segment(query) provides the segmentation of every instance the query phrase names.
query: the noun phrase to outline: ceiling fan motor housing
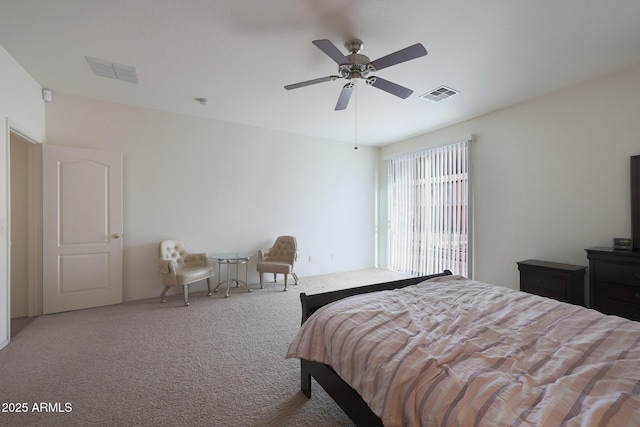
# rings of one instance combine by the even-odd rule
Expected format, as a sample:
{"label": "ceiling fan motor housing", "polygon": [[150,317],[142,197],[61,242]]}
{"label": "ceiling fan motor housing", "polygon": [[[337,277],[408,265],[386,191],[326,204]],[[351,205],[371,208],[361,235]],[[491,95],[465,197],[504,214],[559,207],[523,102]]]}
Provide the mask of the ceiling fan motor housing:
{"label": "ceiling fan motor housing", "polygon": [[367,56],[355,53],[345,56],[349,60],[349,64],[341,64],[339,67],[339,72],[340,76],[346,78],[350,79],[357,78],[362,78],[366,77],[368,73],[376,69],[370,65],[370,61]]}

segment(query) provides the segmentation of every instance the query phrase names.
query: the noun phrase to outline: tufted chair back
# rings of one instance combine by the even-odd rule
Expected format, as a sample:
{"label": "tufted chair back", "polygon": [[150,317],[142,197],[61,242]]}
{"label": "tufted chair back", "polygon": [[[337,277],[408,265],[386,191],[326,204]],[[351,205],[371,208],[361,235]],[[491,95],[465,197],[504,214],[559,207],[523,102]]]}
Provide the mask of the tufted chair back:
{"label": "tufted chair back", "polygon": [[188,253],[185,246],[181,241],[175,240],[166,240],[161,242],[160,247],[160,257],[162,260],[174,262],[179,266],[184,267],[185,263],[185,259]]}
{"label": "tufted chair back", "polygon": [[290,263],[292,267],[297,257],[297,244],[295,236],[279,236],[270,250],[266,260],[276,262]]}

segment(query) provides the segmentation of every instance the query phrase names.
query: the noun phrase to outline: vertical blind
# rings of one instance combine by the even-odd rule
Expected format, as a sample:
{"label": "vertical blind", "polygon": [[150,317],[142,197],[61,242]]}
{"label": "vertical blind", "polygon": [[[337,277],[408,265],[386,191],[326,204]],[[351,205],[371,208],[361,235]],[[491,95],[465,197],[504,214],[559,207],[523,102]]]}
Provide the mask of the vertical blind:
{"label": "vertical blind", "polygon": [[448,269],[455,274],[460,274],[470,277],[470,237],[469,148],[470,140],[426,151],[401,156],[387,161],[388,183],[388,263],[391,270],[417,275],[433,274]]}

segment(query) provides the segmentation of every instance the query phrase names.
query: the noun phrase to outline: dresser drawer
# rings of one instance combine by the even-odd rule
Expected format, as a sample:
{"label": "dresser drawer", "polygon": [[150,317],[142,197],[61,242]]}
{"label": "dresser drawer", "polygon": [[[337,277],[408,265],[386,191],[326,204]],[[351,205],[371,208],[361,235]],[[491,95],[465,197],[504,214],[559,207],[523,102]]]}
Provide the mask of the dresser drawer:
{"label": "dresser drawer", "polygon": [[607,314],[620,316],[628,319],[636,321],[640,321],[640,305],[627,304],[601,299],[596,299],[595,303],[593,308],[603,313]]}
{"label": "dresser drawer", "polygon": [[530,273],[521,276],[521,290],[530,293],[558,300],[559,301],[568,302],[567,287],[567,280],[565,279]]}
{"label": "dresser drawer", "polygon": [[630,304],[637,304],[640,308],[640,286],[635,286],[618,283],[604,282],[599,281],[594,284],[595,288],[595,296],[596,300],[601,299],[605,299]]}
{"label": "dresser drawer", "polygon": [[594,269],[595,279],[610,282],[622,283],[623,284],[640,286],[640,265],[611,263],[603,262],[595,262]]}

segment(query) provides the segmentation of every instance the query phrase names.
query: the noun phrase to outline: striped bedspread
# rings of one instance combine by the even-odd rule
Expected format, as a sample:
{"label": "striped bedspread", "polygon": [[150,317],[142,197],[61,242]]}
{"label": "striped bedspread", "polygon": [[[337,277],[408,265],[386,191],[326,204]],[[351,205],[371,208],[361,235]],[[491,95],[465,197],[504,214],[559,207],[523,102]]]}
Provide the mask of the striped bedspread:
{"label": "striped bedspread", "polygon": [[458,275],[434,279],[402,289],[354,296],[322,307],[304,323],[289,348],[287,357],[317,361],[329,365],[358,392],[387,427],[398,426],[640,426],[640,323],[517,291],[469,280]]}

